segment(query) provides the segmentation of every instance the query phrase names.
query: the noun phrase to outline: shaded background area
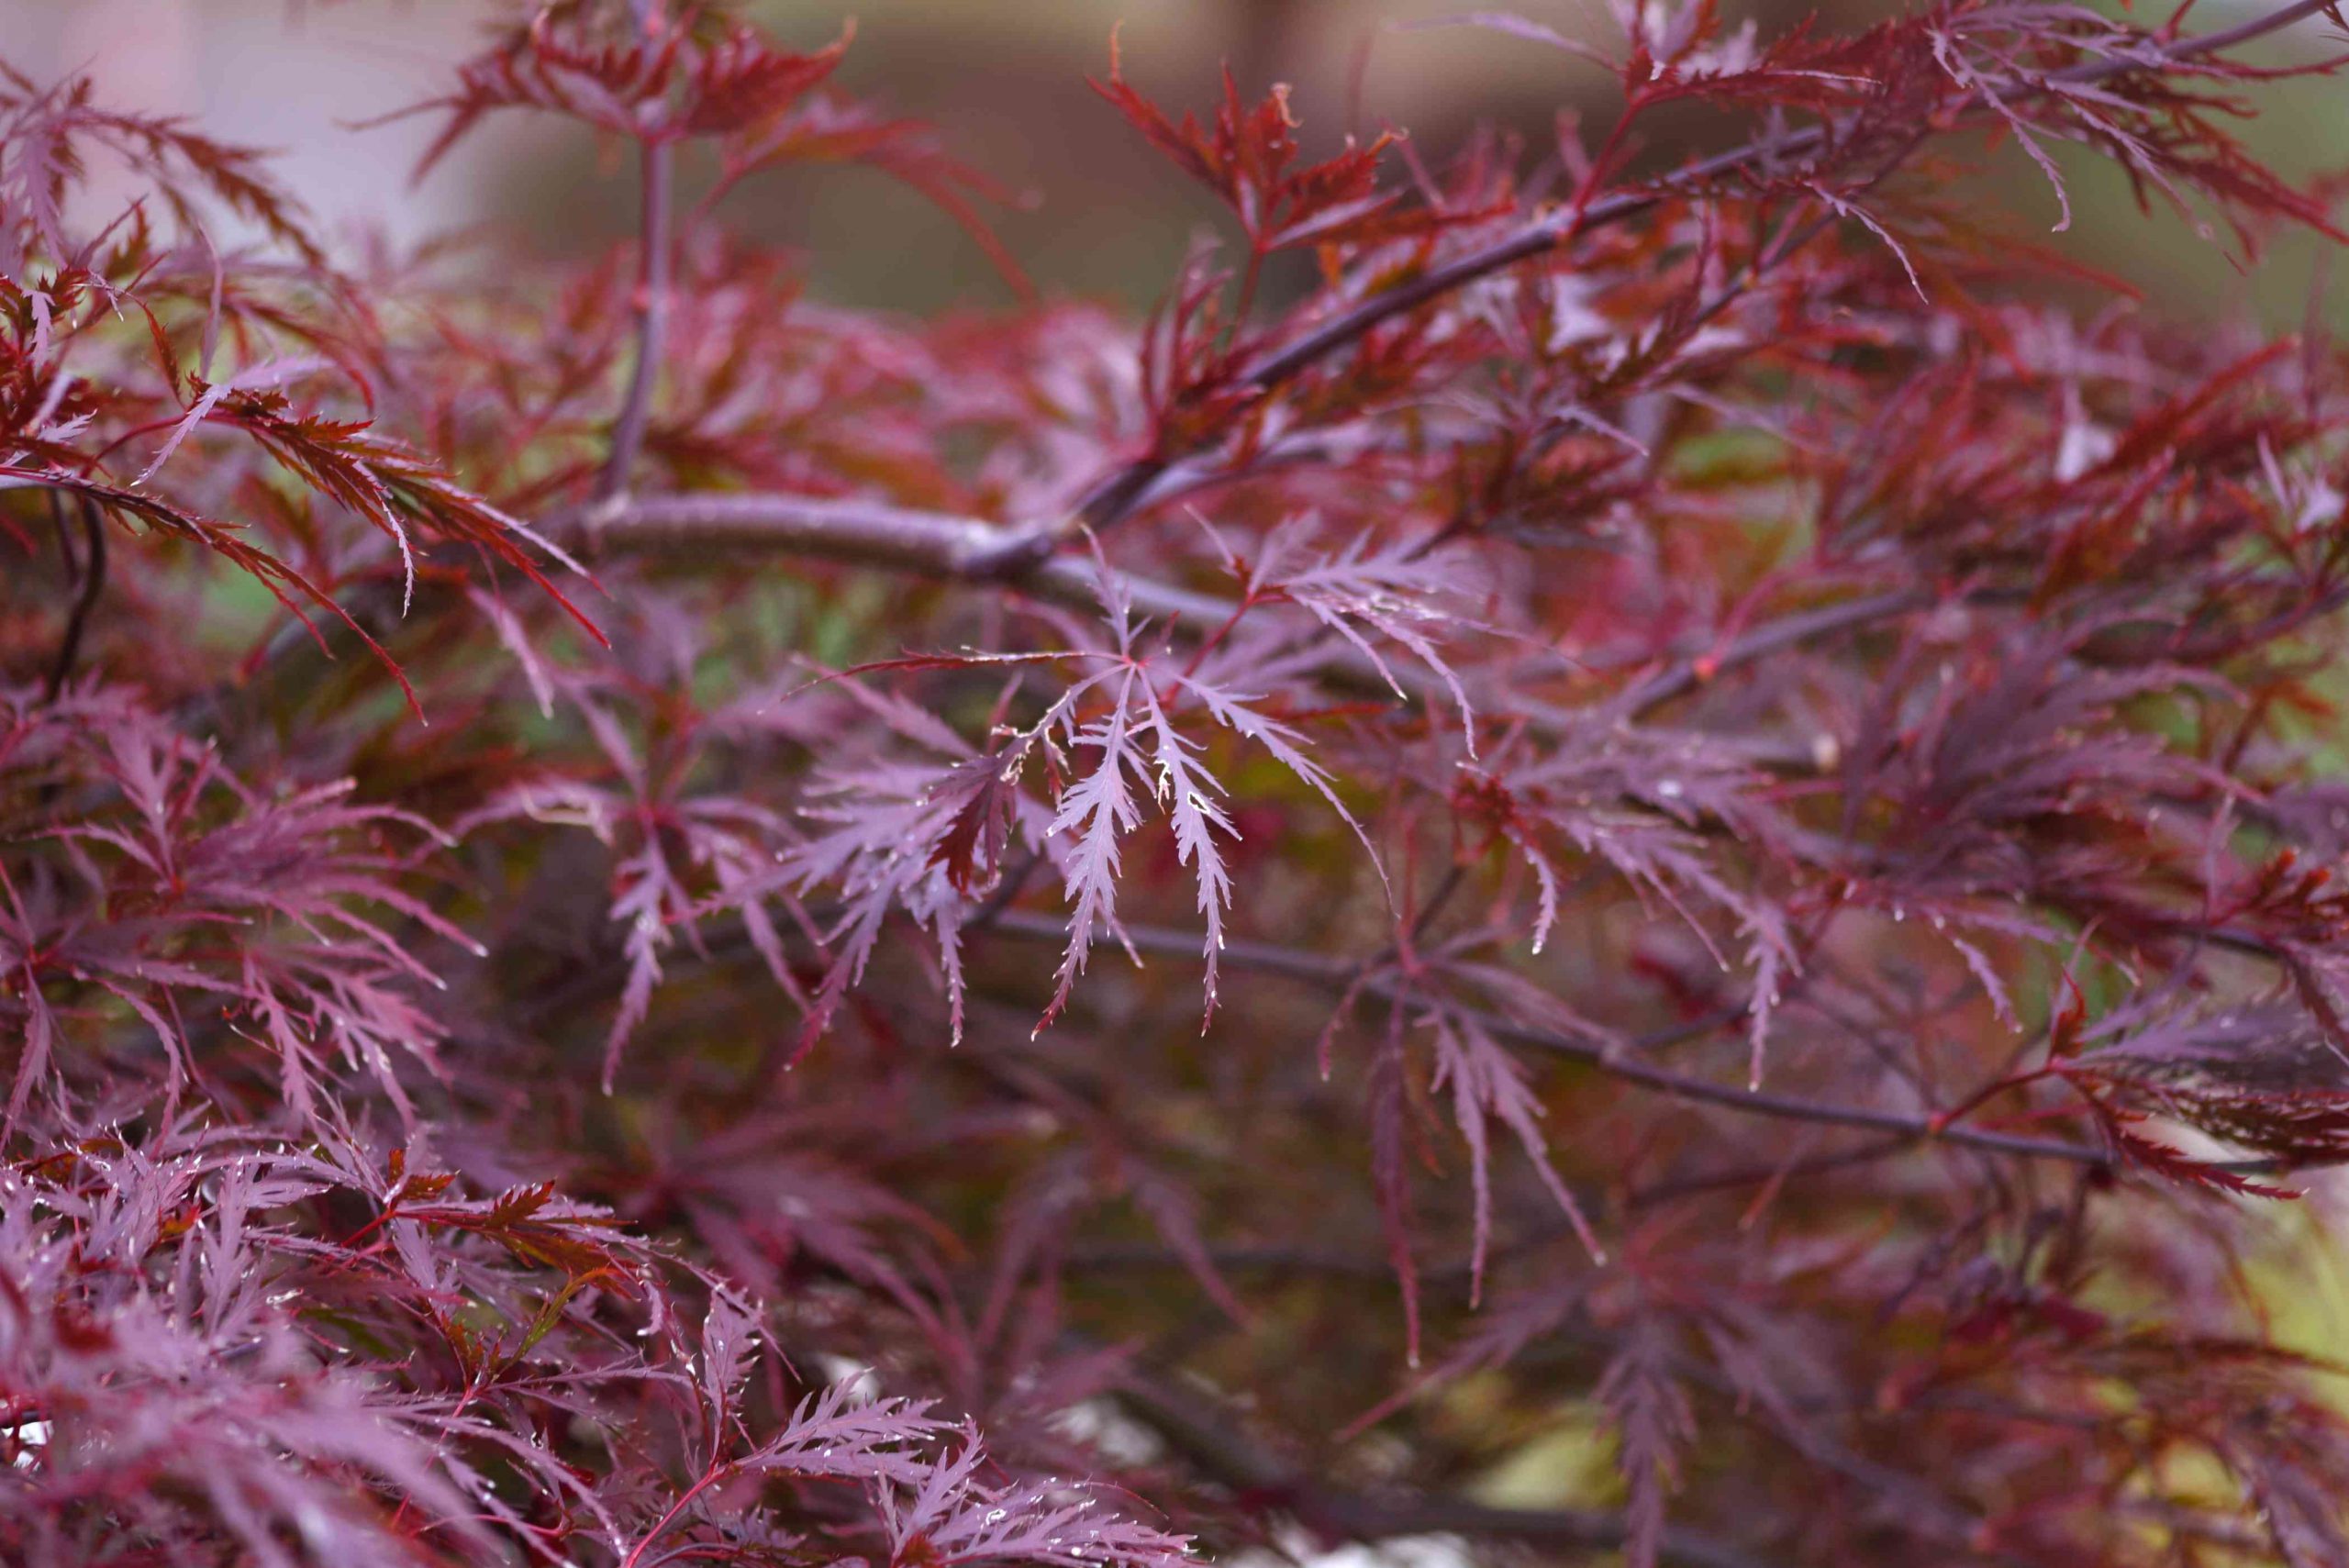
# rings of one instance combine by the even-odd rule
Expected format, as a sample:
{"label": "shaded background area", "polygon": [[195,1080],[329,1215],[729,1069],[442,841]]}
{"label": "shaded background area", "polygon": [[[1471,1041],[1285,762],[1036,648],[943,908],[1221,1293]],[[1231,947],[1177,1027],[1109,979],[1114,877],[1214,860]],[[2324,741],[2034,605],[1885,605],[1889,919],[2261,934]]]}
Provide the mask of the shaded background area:
{"label": "shaded background area", "polygon": [[[1149,150],[1085,83],[1106,72],[1111,29],[1119,29],[1129,76],[1171,109],[1209,107],[1227,61],[1246,95],[1288,82],[1308,152],[1389,125],[1409,127],[1419,155],[1439,161],[1482,119],[1519,132],[1535,150],[1550,145],[1558,111],[1574,112],[1595,138],[1617,110],[1610,82],[1591,66],[1527,40],[1472,28],[1412,29],[1477,7],[1462,0],[863,0],[852,6],[801,0],[755,0],[747,8],[802,48],[827,44],[852,10],[858,33],[840,82],[936,126],[959,155],[1028,199],[996,217],[1006,242],[1041,285],[1143,308],[1157,296],[1188,239],[1214,224],[1212,205]],[[633,217],[624,155],[516,114],[419,186],[407,174],[429,134],[427,118],[362,128],[361,123],[428,97],[504,7],[489,0],[0,0],[0,55],[38,80],[87,69],[113,102],[191,114],[217,135],[284,149],[284,175],[338,232],[379,226],[406,242],[458,224],[492,223],[528,250],[556,254],[620,238]],[[842,303],[913,309],[997,305],[1009,297],[978,250],[917,195],[868,171],[822,169],[767,176],[730,198],[725,216],[752,237],[800,249],[816,294]],[[2249,308],[2271,327],[2299,320],[2308,301],[2316,247],[2293,239],[2247,275],[2226,250],[2166,216],[2147,226],[2118,176],[2076,159],[2074,232],[2046,238],[2068,256],[2131,279],[2166,313],[2209,317]],[[2277,94],[2251,131],[2255,147],[2292,174],[2349,160],[2349,95]],[[2034,236],[2054,221],[2056,204],[2027,161],[2010,146],[1999,161],[2003,187],[1982,194]],[[1812,15],[1848,27],[1887,13],[1881,0],[1731,0],[1767,35]],[[1611,45],[1615,31],[1602,0],[1519,0],[1512,9],[1567,35]],[[1644,121],[1647,158],[1665,163],[1735,134],[1734,127],[1655,117]],[[2191,22],[2205,30],[2240,18],[2243,0],[2203,0]],[[2283,54],[2322,48],[2321,23],[2307,24],[2272,47]]]}

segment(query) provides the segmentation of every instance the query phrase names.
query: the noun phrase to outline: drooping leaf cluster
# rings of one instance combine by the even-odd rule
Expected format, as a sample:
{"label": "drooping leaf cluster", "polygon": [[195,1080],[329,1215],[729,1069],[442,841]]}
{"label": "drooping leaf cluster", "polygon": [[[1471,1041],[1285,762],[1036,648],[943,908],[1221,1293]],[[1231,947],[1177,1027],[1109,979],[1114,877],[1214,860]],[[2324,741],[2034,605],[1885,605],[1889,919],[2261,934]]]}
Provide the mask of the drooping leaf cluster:
{"label": "drooping leaf cluster", "polygon": [[[1961,177],[2018,160],[2065,224],[2084,149],[2250,263],[2282,228],[2338,239],[2339,187],[2270,173],[2237,138],[2269,95],[2326,91],[2332,63],[2254,64],[2273,39],[2343,43],[2325,5],[2145,26],[2065,6],[1945,0],[1854,33],[1728,28],[1709,4],[1620,6],[1587,38],[1500,14],[1473,19],[1619,86],[1624,112],[1599,138],[1415,148],[1397,131],[1321,154],[1288,92],[1163,111],[1112,50],[1101,96],[1230,212],[1230,242],[1194,249],[1143,321],[1070,300],[926,322],[830,308],[727,226],[724,193],[787,162],[858,164],[913,184],[975,231],[996,192],[937,131],[840,93],[841,39],[803,51],[721,8],[563,0],[503,20],[434,99],[430,167],[494,116],[531,112],[631,145],[640,233],[608,254],[521,269],[476,242],[344,256],[318,240],[259,156],[59,84],[0,76],[0,1558],[31,1563],[1177,1563],[1189,1553],[1415,1537],[1654,1563],[2313,1564],[2349,1560],[2349,1419],[2335,1373],[2267,1310],[2327,1244],[2328,1171],[2349,1157],[2349,805],[2338,726],[2349,573],[2349,354],[2329,339],[2069,307],[2084,279]],[[1685,159],[1640,153],[1656,111],[1693,101],[1731,130]],[[106,211],[89,172],[113,161],[148,194]]]}

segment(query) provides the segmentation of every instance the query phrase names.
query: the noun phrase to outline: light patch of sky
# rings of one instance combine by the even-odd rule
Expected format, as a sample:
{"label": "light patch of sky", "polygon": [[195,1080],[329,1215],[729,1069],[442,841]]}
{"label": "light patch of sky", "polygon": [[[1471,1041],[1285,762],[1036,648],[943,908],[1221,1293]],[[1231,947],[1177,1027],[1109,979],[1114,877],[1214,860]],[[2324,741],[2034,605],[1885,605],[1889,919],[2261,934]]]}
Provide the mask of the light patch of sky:
{"label": "light patch of sky", "polygon": [[[445,86],[449,65],[475,46],[484,9],[418,0],[0,0],[0,30],[10,63],[40,84],[86,73],[101,104],[141,112],[178,116],[221,140],[273,150],[273,169],[310,210],[331,240],[354,240],[362,228],[406,244],[473,215],[476,163],[461,159],[419,185],[408,176],[433,131],[429,117],[366,129],[362,123],[416,103]],[[90,206],[117,208],[137,193],[124,172],[95,168]],[[233,244],[240,236],[231,228],[215,239]]]}

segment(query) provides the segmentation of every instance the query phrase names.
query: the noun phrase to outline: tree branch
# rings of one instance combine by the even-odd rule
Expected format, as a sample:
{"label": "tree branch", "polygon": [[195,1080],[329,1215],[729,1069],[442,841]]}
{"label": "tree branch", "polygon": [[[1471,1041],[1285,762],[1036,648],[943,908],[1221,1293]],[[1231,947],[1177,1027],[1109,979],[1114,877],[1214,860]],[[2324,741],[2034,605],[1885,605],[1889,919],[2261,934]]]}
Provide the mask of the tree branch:
{"label": "tree branch", "polygon": [[[1596,1044],[1519,1022],[1502,1015],[1448,1001],[1443,1005],[1456,1016],[1499,1039],[1586,1064],[1612,1077],[1685,1101],[1717,1106],[1744,1114],[1821,1125],[1853,1127],[1897,1136],[1909,1144],[1937,1141],[2015,1156],[2054,1159],[2103,1168],[2112,1164],[2109,1152],[2091,1145],[1944,1123],[1935,1117],[1844,1105],[1727,1085],[1681,1073]],[[1341,960],[1268,943],[1230,940],[1219,950],[1220,963],[1275,973],[1341,993],[1354,978],[1356,966]],[[1203,946],[1197,934],[1172,929],[1129,925],[1122,931],[1136,950],[1198,960]],[[1009,910],[997,917],[992,930],[1022,940],[1063,940],[1067,935],[1063,921]],[[1404,1000],[1402,984],[1380,976],[1363,983],[1359,992],[1392,1003]]]}
{"label": "tree branch", "polygon": [[[1266,394],[1384,323],[1514,264],[1554,250],[1575,238],[1629,219],[1654,208],[1675,191],[1809,151],[1828,140],[1830,127],[1816,125],[1785,134],[1755,139],[1685,166],[1640,188],[1600,197],[1579,209],[1566,208],[1546,214],[1514,231],[1363,302],[1244,367],[1233,379],[1260,395]],[[2161,44],[2148,57],[2099,59],[2021,83],[2001,96],[2011,103],[2065,86],[2093,84],[2137,71],[2157,71],[2228,50],[2336,7],[2341,0],[2296,0],[2272,12],[2221,31]],[[1153,452],[1132,461],[1094,486],[1077,509],[1079,517],[1097,531],[1123,519],[1173,460]],[[1965,115],[1988,111],[1988,106],[1969,105]]]}
{"label": "tree branch", "polygon": [[[54,703],[72,670],[93,614],[106,580],[107,556],[103,514],[95,503],[84,497],[78,502],[85,546],[78,592],[45,686],[45,700]],[[70,566],[72,559],[62,502],[56,492],[51,493],[61,544]]]}
{"label": "tree branch", "polygon": [[[1004,562],[1000,551],[1014,531],[978,519],[868,502],[763,493],[714,493],[618,500],[591,524],[600,550],[650,554],[737,550],[787,552],[949,580],[1003,583],[1041,597],[1087,609],[1101,601],[1095,567],[1068,556]],[[1210,627],[1229,617],[1235,606],[1229,601],[1131,575],[1114,573],[1144,614],[1174,616]]]}
{"label": "tree branch", "polygon": [[[596,498],[603,501],[623,494],[643,442],[663,351],[672,267],[671,220],[672,147],[663,139],[640,140],[640,194],[638,326],[629,383],[613,427],[612,445],[597,484]],[[631,13],[640,30],[651,34],[660,18],[654,0],[631,0]]]}
{"label": "tree branch", "polygon": [[[1368,1541],[1414,1534],[1450,1533],[1597,1551],[1617,1551],[1628,1540],[1625,1523],[1615,1515],[1579,1509],[1520,1509],[1489,1507],[1464,1499],[1440,1496],[1375,1496],[1329,1486],[1299,1472],[1233,1426],[1207,1396],[1131,1367],[1121,1373],[1116,1392],[1119,1401],[1196,1467],[1232,1490],[1294,1513],[1308,1529]],[[1668,1525],[1662,1531],[1660,1560],[1687,1568],[1765,1568],[1762,1560],[1703,1532]]]}
{"label": "tree branch", "polygon": [[1722,643],[1717,640],[1682,648],[1672,664],[1638,681],[1624,696],[1628,711],[1640,716],[1687,694],[1722,672],[1836,632],[1891,619],[1933,606],[1936,596],[1920,590],[1870,595],[1784,615]]}

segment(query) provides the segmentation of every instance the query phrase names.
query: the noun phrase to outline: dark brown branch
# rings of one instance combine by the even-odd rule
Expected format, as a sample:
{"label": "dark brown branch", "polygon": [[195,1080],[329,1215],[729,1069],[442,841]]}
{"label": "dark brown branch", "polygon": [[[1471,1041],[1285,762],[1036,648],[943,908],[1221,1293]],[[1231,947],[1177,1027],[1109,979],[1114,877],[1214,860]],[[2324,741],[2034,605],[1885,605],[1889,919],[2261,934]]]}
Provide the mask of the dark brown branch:
{"label": "dark brown branch", "polygon": [[[1624,1522],[1615,1515],[1587,1510],[1503,1508],[1445,1496],[1377,1496],[1329,1486],[1299,1472],[1234,1427],[1208,1397],[1136,1368],[1122,1373],[1116,1393],[1122,1405],[1199,1470],[1231,1489],[1293,1514],[1306,1526],[1329,1535],[1371,1541],[1415,1534],[1449,1533],[1598,1551],[1619,1550],[1628,1538]],[[1764,1568],[1764,1561],[1706,1533],[1667,1524],[1661,1534],[1660,1560],[1687,1568]]]}
{"label": "dark brown branch", "polygon": [[[1943,1123],[1936,1117],[1843,1105],[1728,1085],[1680,1073],[1602,1046],[1448,1001],[1446,1009],[1501,1040],[1587,1064],[1610,1076],[1684,1101],[1718,1106],[1745,1114],[1822,1125],[1852,1127],[1897,1136],[1910,1144],[1935,1141],[2014,1156],[2055,1159],[2103,1168],[2112,1162],[2106,1151],[2091,1145]],[[1225,965],[1275,973],[1341,992],[1353,979],[1355,966],[1341,960],[1265,943],[1233,940],[1223,945],[1219,959]],[[1203,946],[1197,933],[1130,924],[1122,931],[1137,951],[1197,959]],[[1003,935],[1029,940],[1064,940],[1065,926],[1055,919],[1014,911],[999,916],[993,929]],[[1383,976],[1363,984],[1360,993],[1394,1003],[1402,997],[1403,986]]]}
{"label": "dark brown branch", "polygon": [[[965,583],[998,583],[1056,603],[1089,611],[1100,604],[1099,566],[1080,557],[1024,552],[1018,545],[1032,532],[953,514],[903,508],[879,503],[764,493],[707,493],[614,499],[584,525],[597,552],[687,556],[705,551],[781,552]],[[1685,695],[1713,674],[1811,640],[1931,606],[1932,595],[1903,592],[1876,594],[1790,614],[1748,630],[1706,658],[1707,641],[1687,639],[1672,663],[1630,688],[1628,713],[1638,716]],[[1196,631],[1225,623],[1241,606],[1229,600],[1108,568],[1141,613],[1181,620]],[[1348,692],[1391,699],[1395,685],[1356,651],[1332,639],[1319,673]],[[1411,667],[1397,665],[1389,673],[1411,701],[1423,704],[1449,700],[1439,685]],[[1631,660],[1594,661],[1591,667],[1609,670]]]}
{"label": "dark brown branch", "polygon": [[[596,490],[600,501],[625,494],[631,471],[641,450],[664,350],[672,267],[671,228],[673,151],[666,140],[640,141],[640,251],[636,336],[629,382],[614,425],[611,448]],[[631,10],[639,28],[650,32],[658,18],[652,0],[632,0]]]}
{"label": "dark brown branch", "polygon": [[[1447,1000],[1442,1004],[1453,1017],[1513,1043],[1587,1064],[1608,1075],[1687,1102],[1713,1105],[1753,1116],[1867,1130],[1889,1136],[1890,1143],[1846,1152],[1855,1158],[1879,1158],[1899,1147],[1936,1142],[2019,1157],[2052,1159],[2109,1171],[2117,1163],[2110,1151],[2094,1145],[1970,1127],[1932,1113],[1916,1114],[1848,1106],[1725,1084],[1667,1069],[1624,1049],[1607,1047],[1516,1021],[1503,1015]],[[1218,962],[1227,966],[1276,974],[1341,994],[1357,982],[1357,963],[1275,944],[1234,940],[1220,947]],[[1200,935],[1175,929],[1127,924],[1120,930],[1135,950],[1198,961],[1203,948]],[[1066,925],[1048,917],[1009,910],[997,917],[992,929],[1022,940],[1064,941]],[[2323,1163],[2264,1156],[2210,1162],[2208,1169],[2238,1175],[2269,1176],[2318,1168]],[[1391,1003],[1404,1000],[1404,985],[1383,976],[1360,984],[1358,994]],[[2271,957],[2279,951],[2275,943],[2243,936],[2233,945]]]}
{"label": "dark brown branch", "polygon": [[[597,550],[613,552],[689,554],[696,551],[753,550],[793,553],[951,580],[1004,583],[1041,597],[1089,609],[1101,602],[1094,566],[1066,556],[998,565],[1003,546],[1015,532],[975,518],[866,502],[758,493],[717,493],[618,500],[591,524]],[[1177,616],[1205,627],[1221,623],[1236,607],[1227,600],[1118,573],[1137,610],[1154,616]]]}
{"label": "dark brown branch", "polygon": [[[1625,1525],[1615,1516],[1578,1509],[1529,1509],[1492,1507],[1460,1498],[1427,1497],[1392,1500],[1328,1492],[1314,1496],[1319,1517],[1348,1534],[1373,1540],[1419,1534],[1458,1534],[1552,1548],[1567,1547],[1604,1552],[1621,1550],[1629,1537]],[[1659,1560],[1687,1568],[1760,1568],[1763,1561],[1707,1534],[1666,1524],[1658,1544]]]}
{"label": "dark brown branch", "polygon": [[2049,80],[2073,84],[2090,84],[2137,70],[2158,69],[2232,49],[2309,18],[2338,9],[2342,0],[2300,0],[2225,29],[2167,42],[2160,47],[2157,58],[2143,61],[2122,58],[2108,59],[2061,72]]}
{"label": "dark brown branch", "polygon": [[1687,649],[1667,667],[1640,681],[1625,695],[1629,712],[1640,715],[1686,695],[1721,672],[1840,631],[1885,621],[1933,605],[1934,595],[1921,592],[1892,592],[1867,595],[1777,617],[1716,647],[1710,644]]}
{"label": "dark brown branch", "polygon": [[[1508,235],[1367,299],[1241,370],[1235,380],[1260,395],[1268,393],[1381,325],[1523,261],[1544,254],[1586,233],[1631,219],[1657,206],[1675,192],[1811,151],[1829,139],[1830,127],[1818,125],[1752,141],[1691,163],[1635,190],[1624,191],[1545,215]],[[2162,44],[2144,58],[2110,58],[2091,61],[2026,83],[2007,95],[2013,102],[2067,85],[2087,85],[2138,71],[2158,71],[2238,46],[2335,7],[2340,0],[2296,0],[2279,9],[2222,31]],[[1132,462],[1097,484],[1080,506],[1079,517],[1098,530],[1123,519],[1171,460],[1155,452]],[[1987,106],[1969,106],[1969,112],[1988,112]]]}
{"label": "dark brown branch", "polygon": [[[46,700],[55,702],[75,665],[92,617],[106,583],[107,561],[104,517],[96,504],[84,497],[78,502],[84,542],[84,558],[81,565],[79,589],[45,685]],[[53,494],[61,550],[66,550],[69,564],[72,559],[62,502]]]}
{"label": "dark brown branch", "polygon": [[[1418,307],[1485,276],[1554,248],[1573,237],[1631,218],[1659,205],[1672,191],[1809,151],[1827,139],[1827,127],[1816,126],[1725,150],[1663,177],[1647,189],[1623,192],[1594,201],[1576,217],[1569,211],[1549,215],[1504,238],[1364,303],[1256,363],[1240,379],[1267,391],[1393,317]],[[2163,45],[2154,59],[2104,59],[2049,75],[2014,95],[2020,98],[2065,84],[2089,84],[2139,70],[2154,70],[2234,47],[2332,8],[2339,0],[2297,0],[2277,11],[2221,32]]]}

